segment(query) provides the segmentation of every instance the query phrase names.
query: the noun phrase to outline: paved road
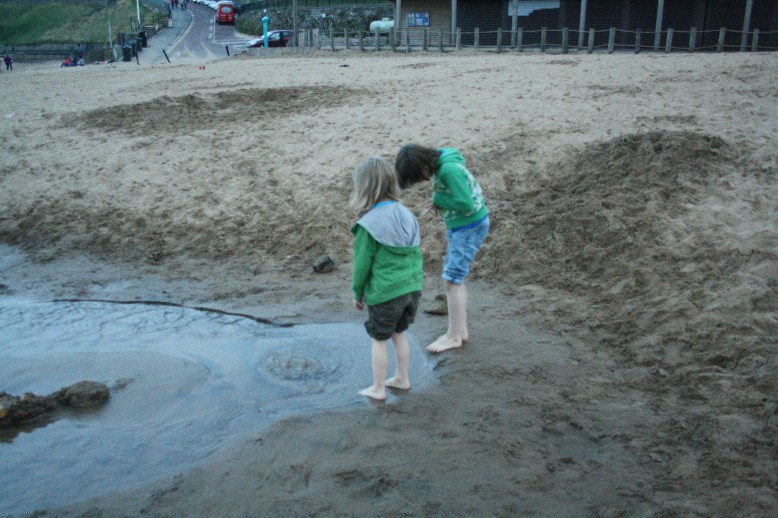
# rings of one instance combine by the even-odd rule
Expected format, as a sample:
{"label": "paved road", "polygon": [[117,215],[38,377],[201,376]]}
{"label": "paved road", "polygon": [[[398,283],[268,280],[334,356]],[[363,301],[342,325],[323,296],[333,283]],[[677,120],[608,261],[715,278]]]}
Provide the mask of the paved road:
{"label": "paved road", "polygon": [[227,56],[227,46],[231,55],[235,54],[236,49],[247,41],[246,37],[236,35],[234,25],[219,25],[215,23],[213,10],[204,6],[190,2],[187,10],[176,9],[172,11],[173,28],[164,28],[158,35],[151,39],[145,56],[141,55],[141,62],[154,63],[167,62],[163,53],[163,49],[172,63],[199,61]]}

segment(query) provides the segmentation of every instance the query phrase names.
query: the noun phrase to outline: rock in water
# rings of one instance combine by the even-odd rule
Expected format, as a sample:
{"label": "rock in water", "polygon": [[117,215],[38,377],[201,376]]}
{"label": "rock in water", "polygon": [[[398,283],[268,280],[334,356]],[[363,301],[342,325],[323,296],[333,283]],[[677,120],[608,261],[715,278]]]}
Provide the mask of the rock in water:
{"label": "rock in water", "polygon": [[92,381],[82,381],[61,389],[55,396],[56,400],[63,405],[78,408],[82,408],[94,406],[102,403],[108,400],[110,396],[109,388],[105,384]]}

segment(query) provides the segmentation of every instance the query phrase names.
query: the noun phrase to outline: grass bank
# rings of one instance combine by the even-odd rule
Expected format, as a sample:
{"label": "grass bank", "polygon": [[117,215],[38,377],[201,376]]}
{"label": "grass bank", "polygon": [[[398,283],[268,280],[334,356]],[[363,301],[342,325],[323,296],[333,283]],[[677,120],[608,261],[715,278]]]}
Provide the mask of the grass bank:
{"label": "grass bank", "polygon": [[[110,21],[113,36],[119,32],[132,32],[131,23],[137,24],[136,0],[118,0],[114,5],[108,6],[64,4],[55,2],[44,5],[21,5],[4,3],[0,4],[0,44],[8,46],[17,45],[68,44],[78,42],[107,42],[109,33],[108,29]],[[141,19],[144,24],[149,23],[153,24],[164,13],[141,5]]]}

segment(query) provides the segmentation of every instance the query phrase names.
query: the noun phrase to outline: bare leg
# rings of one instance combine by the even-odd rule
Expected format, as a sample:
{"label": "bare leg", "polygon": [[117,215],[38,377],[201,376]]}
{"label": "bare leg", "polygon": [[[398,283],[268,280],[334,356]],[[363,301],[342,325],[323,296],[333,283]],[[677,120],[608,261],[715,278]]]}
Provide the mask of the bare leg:
{"label": "bare leg", "polygon": [[446,281],[446,290],[448,302],[448,313],[449,325],[447,333],[437,338],[434,342],[427,346],[427,350],[431,352],[436,353],[455,348],[458,348],[469,339],[467,321],[467,291],[464,284],[459,285]]}
{"label": "bare leg", "polygon": [[359,394],[377,400],[386,400],[385,381],[388,362],[387,347],[387,341],[372,339],[372,362],[373,385],[360,391]]}
{"label": "bare leg", "polygon": [[409,344],[405,333],[396,333],[392,335],[392,341],[394,346],[396,357],[396,371],[393,377],[386,380],[385,386],[405,390],[410,389],[409,374],[410,353]]}

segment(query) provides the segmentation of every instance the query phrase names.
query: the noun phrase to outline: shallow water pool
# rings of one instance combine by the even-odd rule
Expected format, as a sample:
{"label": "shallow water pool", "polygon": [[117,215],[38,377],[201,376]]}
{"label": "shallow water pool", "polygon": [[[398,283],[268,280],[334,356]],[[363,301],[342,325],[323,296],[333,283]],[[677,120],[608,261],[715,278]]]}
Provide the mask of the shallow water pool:
{"label": "shallow water pool", "polygon": [[[209,456],[246,432],[256,431],[281,418],[320,410],[368,404],[356,391],[371,384],[369,339],[360,323],[305,325],[283,328],[256,322],[250,318],[174,306],[93,302],[36,302],[10,297],[0,297],[0,390],[16,396],[28,391],[43,396],[81,380],[102,381],[112,388],[109,402],[94,412],[63,411],[53,423],[16,434],[0,431],[0,515],[24,513],[63,505],[116,490],[128,489],[180,472],[208,460]],[[416,391],[432,381],[432,366],[411,335],[411,379]],[[406,395],[389,394],[388,403]],[[389,375],[393,372],[391,345]]]}

